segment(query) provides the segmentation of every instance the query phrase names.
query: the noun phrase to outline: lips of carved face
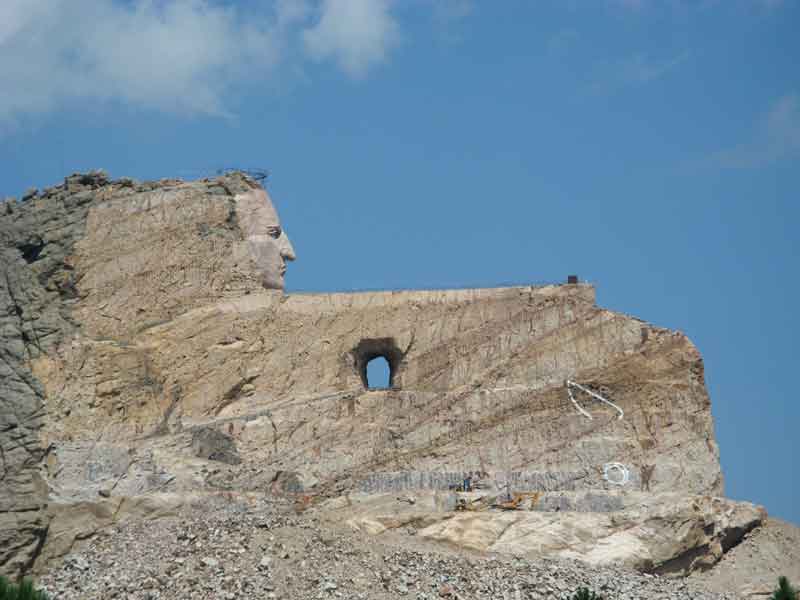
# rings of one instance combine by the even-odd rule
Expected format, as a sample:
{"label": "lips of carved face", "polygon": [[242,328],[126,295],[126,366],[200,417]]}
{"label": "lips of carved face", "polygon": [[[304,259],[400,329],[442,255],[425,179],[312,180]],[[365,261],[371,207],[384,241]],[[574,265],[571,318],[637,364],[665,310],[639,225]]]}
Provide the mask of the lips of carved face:
{"label": "lips of carved face", "polygon": [[260,273],[264,287],[270,289],[284,289],[284,276],[287,269],[286,262],[295,260],[296,256],[290,240],[281,226],[276,212],[269,197],[263,189],[256,189],[236,196],[236,207],[237,219],[247,241],[251,257]]}

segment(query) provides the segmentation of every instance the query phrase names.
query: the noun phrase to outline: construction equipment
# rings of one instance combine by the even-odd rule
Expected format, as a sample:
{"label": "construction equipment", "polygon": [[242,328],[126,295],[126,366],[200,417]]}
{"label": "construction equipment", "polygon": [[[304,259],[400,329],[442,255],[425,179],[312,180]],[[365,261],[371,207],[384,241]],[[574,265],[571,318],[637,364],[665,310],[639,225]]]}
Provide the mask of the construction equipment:
{"label": "construction equipment", "polygon": [[538,502],[541,492],[515,492],[509,501],[492,504],[492,508],[498,508],[502,510],[519,510],[522,503],[526,498],[531,498],[531,507],[535,506]]}
{"label": "construction equipment", "polygon": [[483,510],[489,507],[489,499],[485,496],[481,496],[472,499],[461,497],[459,497],[456,502],[455,511],[478,511]]}

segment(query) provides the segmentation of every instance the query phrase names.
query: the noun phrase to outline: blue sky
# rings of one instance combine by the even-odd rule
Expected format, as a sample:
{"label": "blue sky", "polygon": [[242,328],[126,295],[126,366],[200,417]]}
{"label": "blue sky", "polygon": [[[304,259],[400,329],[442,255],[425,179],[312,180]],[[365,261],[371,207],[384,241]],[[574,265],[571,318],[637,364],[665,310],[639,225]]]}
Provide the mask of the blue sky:
{"label": "blue sky", "polygon": [[0,195],[20,195],[26,187],[52,185],[71,172],[103,167],[114,176],[194,178],[224,167],[259,167],[271,170],[270,190],[299,257],[287,274],[288,291],[482,286],[562,280],[571,272],[597,284],[599,304],[687,333],[704,355],[728,496],[763,503],[772,514],[800,523],[797,374],[800,146],[800,6],[797,0],[557,0],[492,2],[479,0],[290,0],[249,2],[65,0],[3,0],[0,14]]}

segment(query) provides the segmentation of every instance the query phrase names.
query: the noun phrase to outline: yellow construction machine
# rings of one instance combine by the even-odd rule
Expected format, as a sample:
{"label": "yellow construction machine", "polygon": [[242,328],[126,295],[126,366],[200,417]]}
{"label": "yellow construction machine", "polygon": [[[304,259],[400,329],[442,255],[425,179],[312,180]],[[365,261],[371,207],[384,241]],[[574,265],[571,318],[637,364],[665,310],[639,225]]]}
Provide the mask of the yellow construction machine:
{"label": "yellow construction machine", "polygon": [[519,510],[522,503],[526,498],[531,498],[531,507],[535,506],[538,502],[541,492],[516,492],[512,494],[511,499],[505,502],[500,502],[491,506],[494,508],[498,508],[502,510]]}

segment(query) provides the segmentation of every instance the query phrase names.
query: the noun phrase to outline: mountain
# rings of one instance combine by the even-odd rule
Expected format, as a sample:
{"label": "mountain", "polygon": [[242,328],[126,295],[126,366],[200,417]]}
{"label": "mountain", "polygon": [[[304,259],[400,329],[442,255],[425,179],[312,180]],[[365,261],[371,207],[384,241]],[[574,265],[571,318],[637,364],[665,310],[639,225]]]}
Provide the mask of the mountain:
{"label": "mountain", "polygon": [[[101,532],[180,514],[222,494],[239,503],[256,497],[282,499],[322,528],[343,526],[357,534],[390,540],[409,530],[420,546],[562,561],[666,575],[686,575],[710,569],[766,519],[764,508],[726,499],[701,355],[685,335],[597,306],[593,286],[573,280],[552,285],[478,289],[352,293],[284,294],[282,283],[296,254],[264,187],[246,173],[236,172],[194,182],[113,180],[100,171],[70,176],[61,184],[0,205],[0,400],[0,572],[51,572]],[[370,388],[366,364],[380,356],[390,364],[390,388]]]}

